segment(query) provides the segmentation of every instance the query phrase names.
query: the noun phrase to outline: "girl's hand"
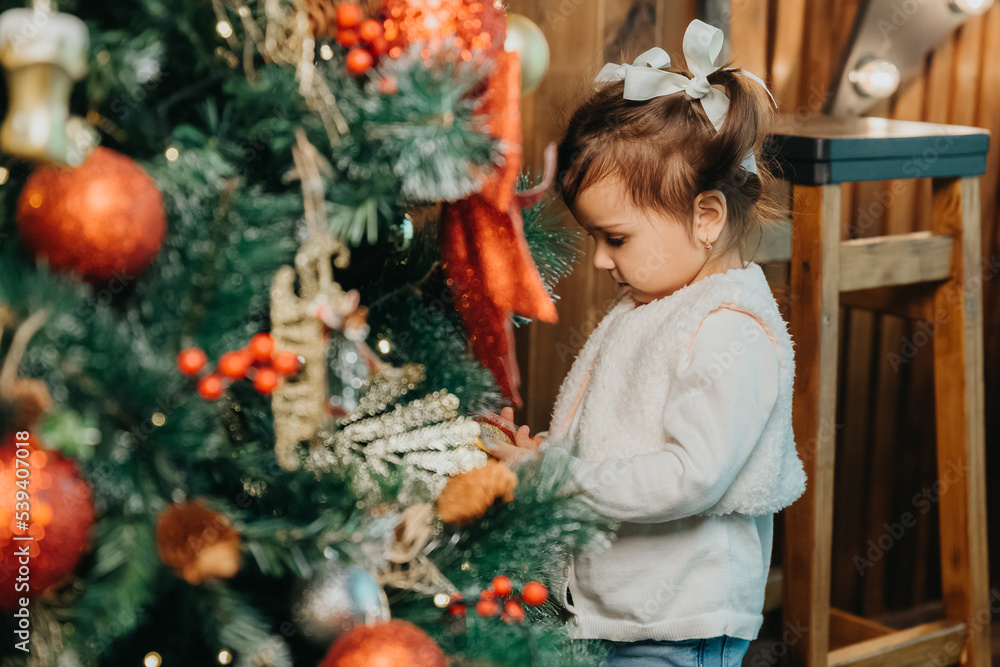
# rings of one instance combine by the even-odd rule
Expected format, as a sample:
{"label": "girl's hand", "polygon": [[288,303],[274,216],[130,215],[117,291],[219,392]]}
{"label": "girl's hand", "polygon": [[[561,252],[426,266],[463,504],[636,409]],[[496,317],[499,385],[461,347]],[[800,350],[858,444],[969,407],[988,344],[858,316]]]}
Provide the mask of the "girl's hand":
{"label": "girl's hand", "polygon": [[512,464],[517,464],[527,459],[538,455],[537,450],[520,447],[497,442],[493,442],[489,453],[505,463]]}
{"label": "girl's hand", "polygon": [[[530,437],[530,430],[527,425],[523,425],[517,429],[515,436],[515,446],[521,448],[532,450],[538,450],[540,443],[538,439]],[[501,410],[500,416],[513,424],[513,408],[506,407]]]}
{"label": "girl's hand", "polygon": [[[530,457],[537,456],[539,443],[528,435],[530,430],[527,425],[522,425],[515,433],[515,442],[513,446],[503,443],[492,441],[491,454],[506,463],[518,463]],[[513,425],[513,409],[504,407],[499,416]]]}

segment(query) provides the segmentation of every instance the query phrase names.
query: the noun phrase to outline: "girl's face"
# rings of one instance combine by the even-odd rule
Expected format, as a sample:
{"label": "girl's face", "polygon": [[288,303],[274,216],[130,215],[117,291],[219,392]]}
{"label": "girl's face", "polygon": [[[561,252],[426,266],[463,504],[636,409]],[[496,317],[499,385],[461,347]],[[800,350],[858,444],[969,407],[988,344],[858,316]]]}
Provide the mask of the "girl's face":
{"label": "girl's face", "polygon": [[618,179],[608,177],[592,185],[578,195],[572,214],[596,242],[594,267],[608,271],[619,286],[630,291],[636,301],[644,304],[668,295],[712,271],[712,252],[704,250],[706,235],[714,244],[725,220],[725,200],[721,199],[721,221],[706,225],[704,215],[700,215],[697,202],[690,213],[694,218],[693,230],[689,231],[688,221],[668,218],[659,212],[636,208],[630,201]]}

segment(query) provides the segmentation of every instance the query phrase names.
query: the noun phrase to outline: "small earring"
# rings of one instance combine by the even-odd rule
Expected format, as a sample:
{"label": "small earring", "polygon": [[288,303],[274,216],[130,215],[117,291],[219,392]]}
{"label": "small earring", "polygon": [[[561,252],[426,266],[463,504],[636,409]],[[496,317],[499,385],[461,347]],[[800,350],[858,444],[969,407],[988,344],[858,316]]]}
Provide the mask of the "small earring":
{"label": "small earring", "polygon": [[706,237],[705,244],[705,248],[704,248],[707,252],[711,250],[713,246],[712,245],[709,241],[707,235]]}

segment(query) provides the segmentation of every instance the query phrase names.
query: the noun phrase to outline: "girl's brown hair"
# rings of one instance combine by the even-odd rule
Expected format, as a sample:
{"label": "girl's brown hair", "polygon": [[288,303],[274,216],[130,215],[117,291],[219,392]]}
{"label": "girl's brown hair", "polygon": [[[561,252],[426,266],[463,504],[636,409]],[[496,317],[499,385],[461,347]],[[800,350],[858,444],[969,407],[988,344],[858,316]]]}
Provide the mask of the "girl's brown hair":
{"label": "girl's brown hair", "polygon": [[[784,213],[775,192],[775,180],[760,153],[775,111],[768,94],[758,83],[727,65],[706,77],[710,84],[721,87],[731,102],[721,129],[717,133],[698,99],[691,99],[683,92],[637,101],[623,99],[624,81],[609,82],[592,94],[573,114],[558,150],[556,188],[571,209],[582,191],[606,177],[618,177],[635,206],[655,210],[692,226],[691,207],[697,194],[714,188],[725,194],[729,217],[718,242],[720,251],[735,249],[747,260],[764,222],[776,220]],[[740,164],[752,150],[757,162],[757,175],[748,171]],[[680,63],[665,70],[693,78],[682,59],[671,58]]]}

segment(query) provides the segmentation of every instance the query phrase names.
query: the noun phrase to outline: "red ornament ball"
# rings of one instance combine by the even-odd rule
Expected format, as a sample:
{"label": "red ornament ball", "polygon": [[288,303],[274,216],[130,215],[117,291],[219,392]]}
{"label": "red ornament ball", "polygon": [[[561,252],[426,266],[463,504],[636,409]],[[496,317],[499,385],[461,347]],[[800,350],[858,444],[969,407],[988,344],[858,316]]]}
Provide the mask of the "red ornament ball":
{"label": "red ornament ball", "polygon": [[270,334],[266,333],[260,333],[253,336],[250,340],[248,347],[254,359],[258,361],[266,361],[270,359],[274,349],[274,341]]}
{"label": "red ornament ball", "polygon": [[340,28],[352,28],[358,26],[361,22],[363,15],[362,11],[359,5],[355,3],[341,3],[336,10],[336,19]]}
{"label": "red ornament ball", "polygon": [[[95,518],[92,489],[80,474],[74,462],[55,451],[41,449],[38,439],[31,438],[26,458],[19,456],[14,435],[8,435],[0,446],[0,565],[2,573],[10,573],[0,586],[0,608],[11,609],[19,605],[20,597],[33,598],[40,593],[63,584],[89,547],[90,534]],[[30,571],[27,578],[31,590],[17,591],[20,552],[27,548]],[[16,506],[19,492],[27,492],[29,505],[26,518]],[[22,541],[12,538],[28,535],[35,539]],[[28,467],[18,464],[14,459],[26,460]]]}
{"label": "red ornament ball", "polygon": [[218,400],[223,395],[224,387],[221,378],[215,374],[210,374],[200,380],[197,387],[197,391],[202,398],[206,400],[213,401]]}
{"label": "red ornament ball", "polygon": [[503,620],[509,622],[519,622],[523,621],[525,617],[525,613],[522,607],[516,602],[511,600],[505,604]]}
{"label": "red ornament ball", "polygon": [[398,91],[398,83],[396,77],[379,77],[379,92],[386,95],[395,95]]}
{"label": "red ornament ball", "polygon": [[499,608],[498,604],[493,599],[481,599],[476,605],[476,610],[479,615],[483,617],[489,617],[497,615]]}
{"label": "red ornament ball", "polygon": [[177,364],[181,373],[188,376],[194,376],[204,367],[207,361],[207,357],[204,351],[199,348],[187,348],[179,353],[177,359]]}
{"label": "red ornament ball", "polygon": [[548,598],[548,590],[542,583],[535,581],[531,581],[526,584],[522,592],[522,599],[526,604],[535,606],[543,604]]}
{"label": "red ornament ball", "polygon": [[243,377],[249,368],[253,360],[251,352],[243,350],[238,350],[225,353],[221,356],[217,365],[218,371],[223,375],[232,379],[238,379]]}
{"label": "red ornament ball", "polygon": [[406,621],[394,620],[373,626],[359,625],[345,633],[332,645],[319,667],[447,667],[447,661],[443,651],[429,636],[416,626]]}
{"label": "red ornament ball", "polygon": [[50,267],[68,270],[98,281],[130,281],[148,267],[159,250],[166,232],[166,217],[161,194],[152,178],[132,159],[106,148],[97,147],[78,168],[51,166],[37,170],[27,181],[20,194],[17,204],[17,222],[21,239],[27,250],[37,258],[46,257]]}
{"label": "red ornament ball", "polygon": [[[369,49],[374,56],[382,56],[389,52],[391,44],[382,36],[378,36],[369,44]],[[386,92],[384,89],[382,92]]]}
{"label": "red ornament ball", "polygon": [[339,44],[345,47],[352,47],[358,44],[360,42],[358,31],[354,29],[341,29],[337,31],[336,38]]}
{"label": "red ornament ball", "polygon": [[374,62],[374,58],[370,52],[363,48],[358,47],[350,49],[346,57],[346,65],[348,72],[354,75],[359,75],[364,73],[370,69]]}
{"label": "red ornament ball", "polygon": [[270,395],[276,389],[278,382],[278,375],[274,370],[267,368],[259,368],[254,379],[254,386],[257,391],[264,395]]}
{"label": "red ornament ball", "polygon": [[299,361],[296,355],[290,352],[281,352],[273,356],[272,367],[278,374],[287,376],[292,375],[299,370]]}
{"label": "red ornament ball", "polygon": [[502,596],[510,594],[512,590],[511,580],[505,576],[496,576],[492,582],[492,588],[495,593]]}
{"label": "red ornament ball", "polygon": [[362,22],[358,30],[361,39],[368,43],[372,43],[377,38],[382,37],[384,30],[382,23],[374,19],[367,19]]}

